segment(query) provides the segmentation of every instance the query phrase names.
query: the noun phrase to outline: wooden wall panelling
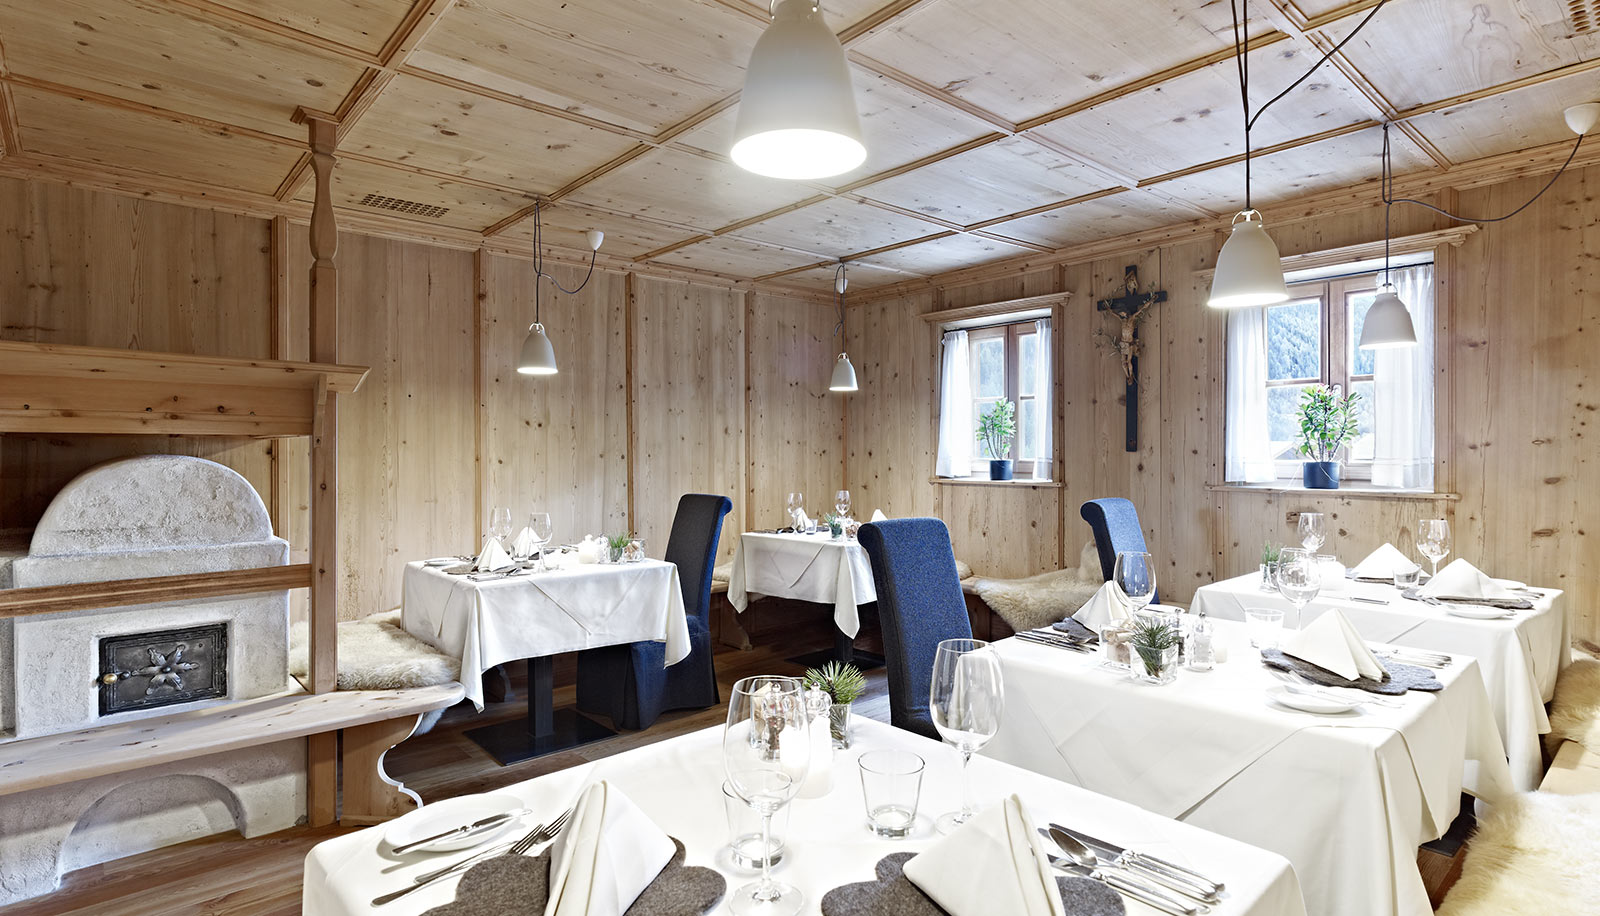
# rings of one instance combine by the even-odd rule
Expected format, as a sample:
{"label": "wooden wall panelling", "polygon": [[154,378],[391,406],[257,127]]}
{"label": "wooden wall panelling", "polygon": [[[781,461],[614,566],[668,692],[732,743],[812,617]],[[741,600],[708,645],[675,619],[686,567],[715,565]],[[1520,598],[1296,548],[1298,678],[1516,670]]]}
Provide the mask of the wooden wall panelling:
{"label": "wooden wall panelling", "polygon": [[[626,277],[598,269],[578,296],[559,295],[546,280],[540,314],[554,348],[560,372],[552,376],[529,376],[516,373],[516,362],[530,323],[534,320],[532,261],[495,255],[485,258],[481,335],[483,359],[480,368],[484,422],[482,519],[493,505],[511,507],[515,528],[525,525],[530,511],[550,511],[557,543],[571,543],[587,534],[618,533],[627,528],[626,317]],[[570,267],[547,268],[565,288],[577,288],[585,273]]]}
{"label": "wooden wall panelling", "polygon": [[[748,450],[746,478],[745,530],[787,525],[784,500],[788,492],[798,490],[804,494],[807,513],[815,518],[833,510],[836,491],[845,485],[841,479],[845,401],[868,391],[863,380],[863,392],[844,394],[828,391],[834,362],[843,342],[833,336],[839,313],[833,308],[762,294],[752,294],[746,329]],[[872,510],[863,506],[852,507],[852,515],[867,518]]]}
{"label": "wooden wall panelling", "polygon": [[935,488],[927,482],[934,470],[935,452],[932,438],[934,407],[931,397],[937,377],[937,353],[938,328],[923,324],[916,316],[932,308],[933,296],[926,293],[902,299],[886,300],[850,308],[846,327],[849,349],[861,387],[849,403],[847,441],[848,484],[858,518],[867,519],[876,508],[893,517],[936,516]]}
{"label": "wooden wall panelling", "polygon": [[[744,309],[741,295],[733,290],[636,276],[632,352],[635,437],[634,452],[634,529],[647,540],[647,551],[655,557],[663,553],[679,497],[686,492],[719,493],[735,500],[736,510],[744,488]],[[719,553],[720,560],[729,560],[738,541],[725,537]],[[724,520],[725,530],[744,530],[745,519],[731,517]]]}

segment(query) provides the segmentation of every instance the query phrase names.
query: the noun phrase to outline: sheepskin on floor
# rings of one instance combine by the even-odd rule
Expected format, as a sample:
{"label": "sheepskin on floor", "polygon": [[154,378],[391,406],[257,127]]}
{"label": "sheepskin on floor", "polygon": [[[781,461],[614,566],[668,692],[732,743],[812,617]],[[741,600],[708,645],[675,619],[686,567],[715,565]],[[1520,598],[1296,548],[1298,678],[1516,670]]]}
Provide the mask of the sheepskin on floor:
{"label": "sheepskin on floor", "polygon": [[1023,579],[999,579],[979,576],[973,582],[973,591],[1014,630],[1019,631],[1041,627],[1061,620],[1075,612],[1094,595],[1104,582],[1095,545],[1091,541],[1080,552],[1079,568],[1053,571]]}
{"label": "sheepskin on floor", "polygon": [[1568,796],[1538,792],[1522,794],[1497,806],[1491,815],[1480,823],[1468,846],[1461,876],[1449,892],[1435,916],[1548,916],[1595,912],[1600,895],[1600,833],[1594,826],[1600,822],[1600,794]]}
{"label": "sheepskin on floor", "polygon": [[1600,755],[1600,660],[1590,657],[1579,657],[1563,670],[1558,679],[1549,714],[1551,731],[1545,738],[1547,750],[1554,755],[1564,740],[1571,740]]}

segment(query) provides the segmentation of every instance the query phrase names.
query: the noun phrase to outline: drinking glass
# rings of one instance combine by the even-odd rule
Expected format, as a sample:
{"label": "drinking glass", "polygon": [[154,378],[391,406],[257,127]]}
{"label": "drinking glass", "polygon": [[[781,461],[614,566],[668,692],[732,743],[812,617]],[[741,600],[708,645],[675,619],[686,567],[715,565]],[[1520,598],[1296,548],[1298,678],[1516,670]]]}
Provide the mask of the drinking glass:
{"label": "drinking glass", "polygon": [[1156,578],[1150,553],[1125,550],[1119,553],[1116,559],[1113,572],[1113,579],[1131,606],[1130,616],[1142,609],[1152,601],[1156,590]]}
{"label": "drinking glass", "polygon": [[961,810],[941,815],[935,825],[941,833],[949,833],[975,815],[969,775],[970,758],[998,732],[1004,699],[1002,677],[998,659],[987,641],[961,638],[945,640],[938,644],[933,669],[930,696],[931,719],[944,741],[955,746],[962,756],[963,780],[963,800]]}
{"label": "drinking glass", "polygon": [[903,750],[879,750],[863,753],[858,762],[868,823],[876,835],[889,838],[901,838],[909,835],[914,828],[920,795],[920,788],[925,762],[919,755]]}
{"label": "drinking glass", "polygon": [[774,817],[768,831],[769,835],[763,840],[760,817],[738,797],[726,780],[723,784],[724,809],[729,829],[729,847],[733,863],[743,869],[759,870],[765,857],[774,865],[782,862],[790,808],[781,809]]}
{"label": "drinking glass", "polygon": [[1319,560],[1310,551],[1299,548],[1285,548],[1281,554],[1282,558],[1277,583],[1279,593],[1293,605],[1296,612],[1296,627],[1301,626],[1301,614],[1305,605],[1315,598],[1321,589],[1321,570]]}
{"label": "drinking glass", "polygon": [[553,538],[553,527],[550,513],[535,511],[530,514],[528,525],[540,554],[539,567],[542,572],[548,570],[544,548]]}
{"label": "drinking glass", "polygon": [[786,503],[792,526],[798,534],[800,526],[799,520],[803,511],[803,494],[797,491],[788,493]]}
{"label": "drinking glass", "polygon": [[1299,513],[1298,530],[1302,546],[1309,552],[1313,554],[1325,544],[1327,534],[1325,517],[1323,513],[1317,512],[1303,512]]}
{"label": "drinking glass", "polygon": [[1284,615],[1282,610],[1274,608],[1245,608],[1246,632],[1252,647],[1260,649],[1278,648]]}
{"label": "drinking glass", "polygon": [[[807,772],[812,751],[801,681],[793,677],[755,676],[739,680],[732,689],[723,741],[723,755],[727,782],[737,796],[762,818],[762,839],[759,849],[771,849],[771,824],[773,816],[793,799]],[[740,916],[791,916],[800,910],[803,898],[800,890],[772,879],[770,856],[762,860],[762,878],[730,894],[729,909]]]}
{"label": "drinking glass", "polygon": [[1438,572],[1438,563],[1451,552],[1451,537],[1449,523],[1444,519],[1428,519],[1419,523],[1416,538],[1417,550],[1432,561],[1434,577]]}
{"label": "drinking glass", "polygon": [[842,517],[847,517],[851,506],[851,498],[849,490],[841,489],[836,494],[835,510],[838,515]]}
{"label": "drinking glass", "polygon": [[511,533],[512,516],[510,508],[505,507],[492,508],[489,520],[488,534],[500,540],[504,546]]}

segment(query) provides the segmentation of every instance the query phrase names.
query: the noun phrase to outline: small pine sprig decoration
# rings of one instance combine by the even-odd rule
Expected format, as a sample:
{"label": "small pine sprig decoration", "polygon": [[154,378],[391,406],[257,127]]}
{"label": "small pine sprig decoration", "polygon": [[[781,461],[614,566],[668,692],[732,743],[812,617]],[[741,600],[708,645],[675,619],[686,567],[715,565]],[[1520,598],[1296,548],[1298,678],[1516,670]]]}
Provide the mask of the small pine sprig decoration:
{"label": "small pine sprig decoration", "polygon": [[1180,636],[1177,626],[1160,620],[1146,618],[1134,621],[1130,642],[1144,663],[1147,672],[1153,676],[1160,671],[1162,664],[1162,655],[1169,649],[1178,644]]}
{"label": "small pine sprig decoration", "polygon": [[804,681],[806,687],[823,690],[831,697],[834,704],[849,704],[862,695],[866,687],[866,679],[860,670],[853,665],[832,661],[820,669],[812,667],[805,672]]}
{"label": "small pine sprig decoration", "polygon": [[1269,541],[1264,541],[1262,548],[1261,561],[1263,565],[1268,565],[1279,562],[1281,547]]}

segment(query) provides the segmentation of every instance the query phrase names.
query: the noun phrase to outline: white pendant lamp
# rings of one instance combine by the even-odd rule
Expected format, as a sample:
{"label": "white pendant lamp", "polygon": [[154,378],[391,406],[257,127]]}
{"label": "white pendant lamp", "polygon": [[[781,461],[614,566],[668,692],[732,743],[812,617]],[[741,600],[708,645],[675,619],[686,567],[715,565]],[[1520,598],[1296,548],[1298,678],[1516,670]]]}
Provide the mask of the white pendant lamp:
{"label": "white pendant lamp", "polygon": [[1386,284],[1367,312],[1358,346],[1362,349],[1392,348],[1416,345],[1417,339],[1410,315],[1406,307],[1393,290],[1392,285]]}
{"label": "white pendant lamp", "polygon": [[[858,391],[858,384],[856,372],[846,353],[841,350],[836,359],[829,387],[829,391],[844,393]],[[838,298],[839,320],[835,329],[835,336],[840,337],[842,343],[843,328],[845,315],[844,297],[848,284],[845,266],[841,261],[836,271],[835,289]]]}
{"label": "white pendant lamp", "polygon": [[541,323],[535,322],[530,327],[520,352],[517,368],[518,373],[528,375],[552,375],[558,372],[553,348]]}
{"label": "white pendant lamp", "polygon": [[842,46],[824,20],[819,6],[811,0],[780,0],[771,23],[756,44],[749,61],[730,156],[737,165],[758,175],[787,179],[817,179],[841,174],[860,166],[866,155],[850,74]]}
{"label": "white pendant lamp", "polygon": [[1232,308],[1270,305],[1287,301],[1289,297],[1277,247],[1265,231],[1260,213],[1252,208],[1235,215],[1232,231],[1219,253],[1208,305],[1215,308]]}

